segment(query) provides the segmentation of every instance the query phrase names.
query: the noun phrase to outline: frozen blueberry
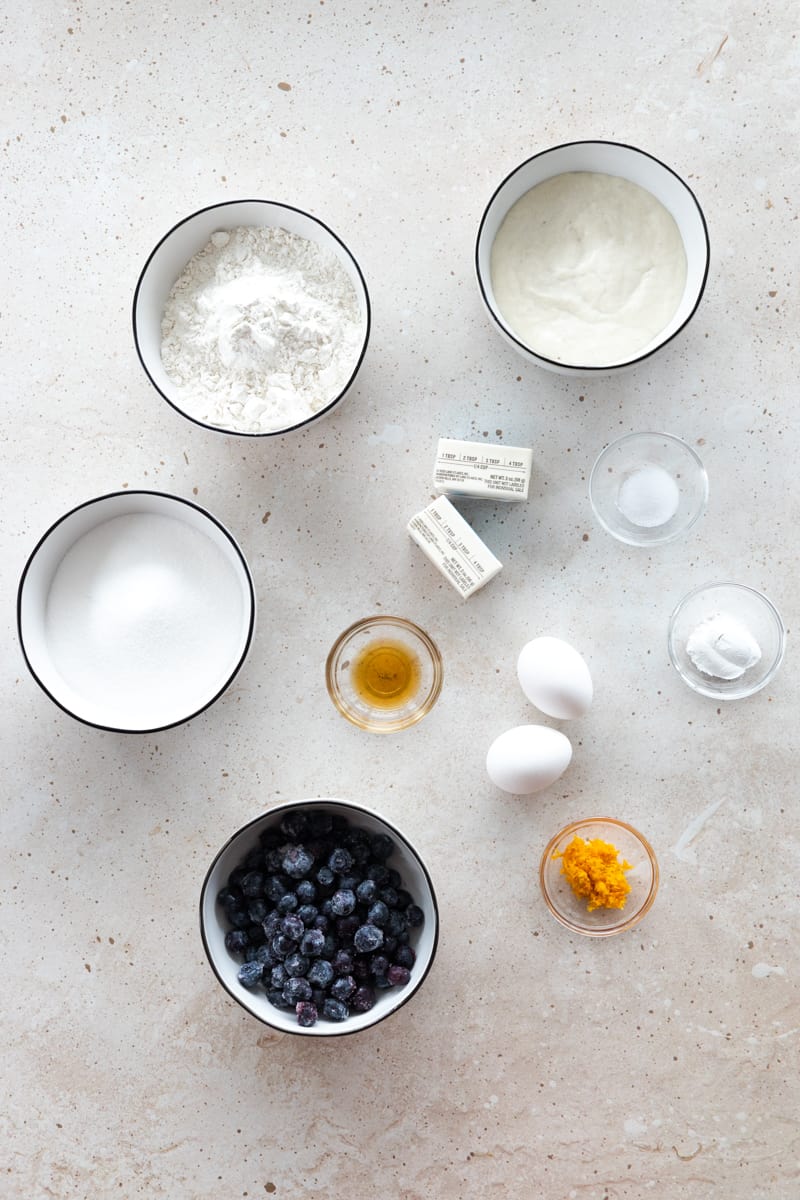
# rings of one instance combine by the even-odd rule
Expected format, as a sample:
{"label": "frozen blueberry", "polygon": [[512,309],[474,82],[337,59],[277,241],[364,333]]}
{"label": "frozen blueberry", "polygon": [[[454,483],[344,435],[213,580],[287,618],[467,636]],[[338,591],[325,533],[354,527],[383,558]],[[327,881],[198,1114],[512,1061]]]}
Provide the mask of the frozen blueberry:
{"label": "frozen blueberry", "polygon": [[389,913],[385,927],[385,933],[390,936],[394,937],[398,937],[406,931],[407,921],[405,913],[393,908]]}
{"label": "frozen blueberry", "polygon": [[332,870],[327,866],[323,866],[317,871],[316,878],[317,882],[322,889],[328,891],[333,888],[335,881],[335,876]]}
{"label": "frozen blueberry", "polygon": [[294,1008],[296,1003],[289,1003],[284,999],[282,990],[274,989],[270,989],[267,993],[267,997],[272,1005],[283,1010]]}
{"label": "frozen blueberry", "polygon": [[294,952],[287,956],[283,964],[288,975],[292,977],[298,977],[305,976],[309,968],[309,962],[308,958],[298,952]]}
{"label": "frozen blueberry", "polygon": [[243,867],[237,867],[229,874],[228,885],[231,889],[238,887],[240,888],[242,880],[247,873]]}
{"label": "frozen blueberry", "polygon": [[325,933],[328,931],[330,922],[328,917],[322,914],[320,914],[314,919],[313,928]]}
{"label": "frozen blueberry", "polygon": [[372,904],[369,909],[367,915],[367,921],[371,924],[382,928],[386,926],[389,919],[389,910],[386,904],[382,899]]}
{"label": "frozen blueberry", "polygon": [[233,926],[238,929],[245,929],[251,924],[249,916],[243,909],[233,908],[227,912],[228,919]]}
{"label": "frozen blueberry", "polygon": [[373,987],[362,985],[356,991],[350,1000],[350,1007],[354,1010],[360,1012],[367,1012],[374,1006],[375,1000],[375,993]]}
{"label": "frozen blueberry", "polygon": [[348,873],[339,875],[338,880],[338,888],[341,890],[349,890],[354,892],[361,880],[361,876],[358,874]]}
{"label": "frozen blueberry", "polygon": [[263,898],[259,898],[250,902],[247,908],[248,915],[253,923],[257,924],[261,924],[267,915],[268,909],[267,904]]}
{"label": "frozen blueberry", "polygon": [[332,815],[328,812],[324,810],[314,810],[308,814],[308,822],[310,831],[314,837],[321,837],[331,832],[333,826]]}
{"label": "frozen blueberry", "polygon": [[378,895],[378,886],[374,880],[370,879],[364,879],[358,886],[356,890],[357,901],[366,904],[370,904],[374,902]]}
{"label": "frozen blueberry", "polygon": [[331,964],[333,970],[335,974],[340,975],[348,974],[352,971],[354,963],[352,954],[347,949],[339,949],[333,957]]}
{"label": "frozen blueberry", "polygon": [[285,876],[277,875],[269,878],[264,889],[264,893],[267,898],[276,904],[289,889],[289,881]]}
{"label": "frozen blueberry", "polygon": [[346,1020],[349,1015],[349,1009],[347,1005],[335,999],[328,998],[324,1001],[323,1008],[323,1015],[330,1020],[338,1022]]}
{"label": "frozen blueberry", "polygon": [[287,937],[298,943],[301,939],[305,931],[305,927],[301,919],[296,914],[288,914],[283,919],[281,923],[281,932]]}
{"label": "frozen blueberry", "polygon": [[356,982],[352,975],[343,975],[336,978],[331,985],[330,991],[332,998],[345,1002],[356,990]]}
{"label": "frozen blueberry", "polygon": [[312,904],[316,897],[316,889],[312,881],[307,879],[302,879],[298,884],[295,890],[299,901],[302,905]]}
{"label": "frozen blueberry", "polygon": [[239,969],[237,976],[240,983],[245,987],[249,989],[254,987],[261,981],[264,971],[264,965],[254,961],[250,961],[243,964]]}
{"label": "frozen blueberry", "polygon": [[229,952],[239,954],[244,954],[249,944],[249,940],[246,934],[241,930],[235,929],[228,931],[225,935],[225,945]]}
{"label": "frozen blueberry", "polygon": [[284,872],[292,878],[299,880],[305,877],[312,870],[314,861],[312,855],[302,846],[290,846],[285,853],[282,864]]}
{"label": "frozen blueberry", "polygon": [[382,888],[380,892],[380,900],[387,905],[388,908],[396,908],[398,904],[398,894],[396,889],[390,885]]}
{"label": "frozen blueberry", "polygon": [[300,943],[300,950],[302,954],[311,957],[316,957],[321,954],[325,943],[325,936],[323,932],[315,929],[310,929],[305,932]]}
{"label": "frozen blueberry", "polygon": [[272,874],[279,874],[282,868],[283,853],[278,847],[274,847],[264,852],[264,865],[267,871]]}
{"label": "frozen blueberry", "polygon": [[387,979],[392,986],[403,986],[409,982],[410,976],[410,971],[405,967],[398,964],[392,964],[387,971]]}
{"label": "frozen blueberry", "polygon": [[295,810],[290,810],[283,815],[280,822],[280,830],[286,837],[295,841],[301,840],[309,830],[309,821],[306,812]]}
{"label": "frozen blueberry", "polygon": [[347,945],[351,944],[358,929],[361,923],[358,915],[354,914],[346,917],[341,917],[336,920],[336,933],[341,944]]}
{"label": "frozen blueberry", "polygon": [[267,968],[271,968],[275,962],[275,957],[269,945],[263,944],[258,947],[253,955],[253,961],[257,961]]}
{"label": "frozen blueberry", "polygon": [[241,882],[241,888],[244,895],[249,898],[258,898],[264,896],[265,878],[263,873],[259,871],[249,871],[243,878]]}
{"label": "frozen blueberry", "polygon": [[332,959],[337,951],[337,947],[336,942],[332,935],[326,933],[322,951],[320,953],[320,957],[327,959]]}
{"label": "frozen blueberry", "polygon": [[283,995],[284,999],[288,1004],[293,1005],[300,1001],[306,1000],[311,1000],[312,990],[311,986],[305,978],[299,977],[290,977],[286,982],[283,989]]}
{"label": "frozen blueberry", "polygon": [[306,1001],[299,1001],[296,1005],[296,1010],[298,1025],[302,1027],[310,1027],[314,1025],[318,1018],[318,1011],[315,1005],[311,1000]]}
{"label": "frozen blueberry", "polygon": [[321,915],[330,918],[333,914],[332,897],[324,899],[320,907],[320,911]]}
{"label": "frozen blueberry", "polygon": [[338,917],[345,917],[350,915],[354,910],[356,906],[356,898],[355,894],[352,890],[343,888],[335,891],[330,901],[332,914]]}
{"label": "frozen blueberry", "polygon": [[406,910],[405,914],[407,923],[410,927],[415,928],[421,926],[424,921],[424,914],[421,908],[415,904],[410,904]]}
{"label": "frozen blueberry", "polygon": [[267,938],[272,938],[279,930],[282,918],[280,913],[276,910],[274,910],[267,915],[262,924],[262,928],[264,933]]}
{"label": "frozen blueberry", "polygon": [[341,874],[349,871],[353,863],[353,857],[349,850],[343,847],[337,847],[330,855],[328,859],[328,866],[331,871],[335,873]]}
{"label": "frozen blueberry", "polygon": [[318,988],[325,989],[330,985],[334,978],[335,973],[331,963],[323,959],[317,959],[310,967],[307,976],[309,983]]}
{"label": "frozen blueberry", "polygon": [[298,900],[296,894],[289,892],[283,894],[277,903],[277,908],[280,913],[286,914],[292,912],[298,908]]}
{"label": "frozen blueberry", "polygon": [[391,838],[385,834],[377,834],[371,840],[371,853],[374,860],[381,862],[385,861],[391,854],[394,848],[394,844]]}
{"label": "frozen blueberry", "polygon": [[226,911],[241,907],[242,893],[240,888],[224,887],[218,894],[217,898],[218,902]]}
{"label": "frozen blueberry", "polygon": [[272,967],[270,974],[270,981],[272,988],[282,990],[288,980],[289,976],[283,964],[278,964]]}
{"label": "frozen blueberry", "polygon": [[415,951],[408,945],[401,945],[397,947],[394,955],[395,963],[400,966],[410,969],[414,964],[416,957]]}
{"label": "frozen blueberry", "polygon": [[386,989],[392,986],[389,981],[386,975],[375,975],[373,981],[374,987],[381,990]]}
{"label": "frozen blueberry", "polygon": [[296,914],[303,922],[304,926],[308,927],[312,926],[314,921],[318,915],[318,910],[315,905],[307,904],[303,904],[296,910]]}
{"label": "frozen blueberry", "polygon": [[283,933],[277,933],[270,944],[272,950],[276,958],[282,960],[297,948],[297,942]]}
{"label": "frozen blueberry", "polygon": [[358,928],[354,935],[354,943],[356,950],[362,953],[368,953],[377,949],[382,945],[384,938],[381,929],[374,925],[367,923]]}

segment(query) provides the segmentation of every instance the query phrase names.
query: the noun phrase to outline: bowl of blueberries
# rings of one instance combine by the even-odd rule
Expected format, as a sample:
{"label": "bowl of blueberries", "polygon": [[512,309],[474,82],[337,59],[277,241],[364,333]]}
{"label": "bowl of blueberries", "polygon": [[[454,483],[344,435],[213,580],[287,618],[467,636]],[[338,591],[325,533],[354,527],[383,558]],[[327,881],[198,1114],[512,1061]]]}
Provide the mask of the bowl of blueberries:
{"label": "bowl of blueberries", "polygon": [[423,983],[436,953],[439,923],[436,896],[427,869],[408,839],[384,818],[366,807],[337,798],[285,802],[246,824],[225,843],[211,863],[200,894],[200,925],[204,948],[216,977],[232,998],[259,1020],[280,1032],[316,1036],[333,1036],[357,1032],[377,1024],[404,1005]]}

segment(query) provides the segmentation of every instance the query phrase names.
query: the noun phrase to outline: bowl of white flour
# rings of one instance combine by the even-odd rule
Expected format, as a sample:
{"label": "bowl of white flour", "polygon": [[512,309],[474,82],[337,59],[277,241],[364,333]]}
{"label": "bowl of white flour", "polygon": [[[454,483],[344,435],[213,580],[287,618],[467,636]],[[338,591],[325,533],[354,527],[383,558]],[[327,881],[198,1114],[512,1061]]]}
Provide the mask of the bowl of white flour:
{"label": "bowl of white flour", "polygon": [[207,428],[242,436],[273,436],[296,430],[330,413],[341,402],[354,381],[366,351],[370,328],[370,301],[359,264],[339,237],[316,217],[290,206],[266,200],[241,200],[206,207],[181,221],[159,241],[143,268],[133,300],[133,332],[139,358],[154,388],[182,415]]}
{"label": "bowl of white flour", "polygon": [[503,337],[526,359],[554,372],[573,376],[615,373],[647,360],[679,335],[697,311],[706,283],[711,256],[704,213],[690,188],[673,170],[646,152],[627,145],[603,140],[563,144],[533,156],[513,170],[496,189],[483,214],[476,243],[476,269],[480,292],[491,319]]}
{"label": "bowl of white flour", "polygon": [[233,535],[213,516],[192,502],[158,491],[123,491],[91,499],[62,516],[41,536],[24,569],[18,590],[18,631],[23,654],[33,677],[52,700],[71,716],[96,727],[127,733],[155,732],[187,721],[212,705],[225,691],[245,661],[252,639],[255,620],[255,592],[249,567]]}

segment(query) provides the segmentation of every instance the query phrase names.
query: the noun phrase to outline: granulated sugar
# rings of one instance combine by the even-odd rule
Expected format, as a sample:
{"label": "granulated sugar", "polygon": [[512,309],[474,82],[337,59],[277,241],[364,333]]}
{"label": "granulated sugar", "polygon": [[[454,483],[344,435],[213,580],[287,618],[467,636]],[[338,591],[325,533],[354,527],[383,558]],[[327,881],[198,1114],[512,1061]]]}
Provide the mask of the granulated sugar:
{"label": "granulated sugar", "polygon": [[137,513],[119,516],[90,530],[68,550],[55,572],[48,596],[45,618],[45,637],[54,667],[74,691],[97,708],[99,725],[152,728],[179,720],[204,707],[226,683],[244,650],[244,598],[239,578],[223,552],[209,537],[182,521],[155,514]]}

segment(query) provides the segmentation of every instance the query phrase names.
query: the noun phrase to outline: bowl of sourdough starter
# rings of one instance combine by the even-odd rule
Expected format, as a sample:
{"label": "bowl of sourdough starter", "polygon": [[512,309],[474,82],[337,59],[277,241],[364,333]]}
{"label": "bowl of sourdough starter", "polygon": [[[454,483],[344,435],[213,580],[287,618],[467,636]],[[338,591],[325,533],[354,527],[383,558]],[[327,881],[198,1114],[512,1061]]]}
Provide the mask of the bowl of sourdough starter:
{"label": "bowl of sourdough starter", "polygon": [[706,223],[698,201],[686,183],[666,165],[640,149],[614,142],[586,141],[563,144],[533,156],[513,170],[494,192],[481,219],[476,246],[476,270],[481,295],[491,318],[503,337],[526,359],[554,372],[569,375],[618,372],[644,361],[663,348],[689,323],[700,302],[708,275],[710,252]]}
{"label": "bowl of sourdough starter", "polygon": [[365,355],[370,329],[370,301],[361,268],[340,238],[320,220],[290,205],[256,199],[226,202],[201,209],[180,221],[161,239],[147,259],[135,291],[132,316],[135,345],[144,370],[157,391],[179,414],[207,428],[239,436],[274,436],[298,429],[330,413],[343,399],[353,383]]}
{"label": "bowl of sourdough starter", "polygon": [[147,733],[177,725],[199,714],[221,696],[245,661],[255,626],[255,593],[249,567],[232,534],[208,512],[188,500],[156,491],[123,491],[89,500],[62,516],[43,534],[26,563],[18,589],[18,630],[23,654],[34,679],[59,707],[84,723],[117,732]]}

